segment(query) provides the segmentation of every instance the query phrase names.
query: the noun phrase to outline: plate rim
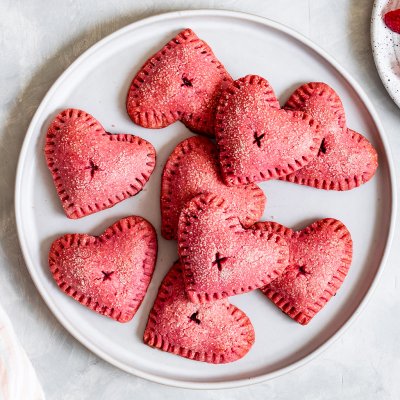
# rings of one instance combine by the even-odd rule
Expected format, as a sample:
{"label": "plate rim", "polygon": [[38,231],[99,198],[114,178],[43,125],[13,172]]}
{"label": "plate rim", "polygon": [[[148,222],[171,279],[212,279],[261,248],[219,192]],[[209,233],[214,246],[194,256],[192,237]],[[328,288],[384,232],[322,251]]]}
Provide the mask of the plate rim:
{"label": "plate rim", "polygon": [[385,77],[383,67],[379,60],[380,60],[379,53],[376,49],[377,42],[379,42],[377,38],[378,21],[382,21],[380,14],[382,10],[381,4],[382,0],[374,0],[371,16],[370,27],[370,39],[372,52],[375,66],[379,76],[382,84],[388,94],[395,104],[400,108],[400,93],[397,97],[392,86],[387,86]]}
{"label": "plate rim", "polygon": [[[393,159],[382,123],[372,103],[365,92],[355,79],[330,55],[318,45],[297,31],[271,19],[248,13],[237,11],[206,9],[176,11],[158,14],[136,21],[114,32],[97,42],[84,52],[65,69],[52,85],[43,98],[32,119],[27,130],[18,160],[14,196],[15,215],[18,237],[25,263],[35,286],[52,313],[66,330],[77,340],[89,350],[104,360],[122,370],[150,381],[170,386],[192,389],[224,389],[245,386],[258,383],[278,377],[299,368],[314,359],[341,337],[364,310],[379,282],[389,255],[394,233],[397,210],[397,197]],[[249,21],[261,24],[284,33],[310,48],[329,63],[350,85],[360,98],[375,123],[387,160],[391,195],[390,220],[385,247],[373,281],[352,315],[347,320],[329,339],[303,358],[285,367],[269,373],[258,375],[254,377],[212,382],[200,382],[167,378],[137,369],[114,359],[96,345],[82,337],[72,324],[65,320],[54,302],[47,295],[35,270],[23,235],[21,205],[21,197],[24,160],[39,117],[51,97],[65,79],[84,61],[104,45],[129,31],[134,30],[142,26],[182,17],[194,17],[197,16],[217,16]]]}

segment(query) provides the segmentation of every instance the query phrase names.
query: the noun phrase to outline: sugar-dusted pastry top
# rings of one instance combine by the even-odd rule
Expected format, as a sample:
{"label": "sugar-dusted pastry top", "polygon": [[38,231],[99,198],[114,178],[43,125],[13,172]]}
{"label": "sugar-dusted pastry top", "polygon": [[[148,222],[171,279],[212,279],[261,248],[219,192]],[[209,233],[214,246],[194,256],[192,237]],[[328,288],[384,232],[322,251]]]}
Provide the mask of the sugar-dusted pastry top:
{"label": "sugar-dusted pastry top", "polygon": [[121,322],[127,322],[133,318],[145,295],[153,273],[157,255],[157,240],[156,233],[152,225],[142,217],[131,216],[122,219],[113,224],[101,235],[96,237],[85,234],[67,234],[54,241],[49,252],[49,264],[52,275],[60,289],[83,305],[101,314]]}
{"label": "sugar-dusted pastry top", "polygon": [[94,117],[84,111],[76,109],[66,109],[57,115],[49,126],[46,137],[45,154],[47,164],[52,174],[54,183],[66,215],[70,218],[76,219],[106,209],[127,198],[135,195],[141,190],[148,180],[154,169],[156,156],[154,148],[150,143],[140,137],[124,134],[108,134]]}
{"label": "sugar-dusted pastry top", "polygon": [[320,311],[341,286],[348,272],[352,259],[352,241],[350,233],[344,224],[339,220],[328,218],[317,221],[300,231],[296,232],[275,222],[261,222],[254,225],[254,229],[262,229],[269,233],[276,233],[285,239],[289,245],[290,253],[289,264],[280,276],[261,290],[283,311],[299,323],[305,325]]}
{"label": "sugar-dusted pastry top", "polygon": [[170,155],[165,165],[162,177],[161,193],[162,235],[168,239],[176,239],[177,235],[178,223],[180,213],[186,203],[198,194],[211,192],[220,195],[226,199],[232,212],[237,215],[243,226],[247,227],[259,220],[264,211],[266,200],[264,193],[257,185],[251,184],[233,187],[229,187],[223,182],[218,161],[218,153],[216,145],[210,140],[206,138],[195,136],[181,142]]}
{"label": "sugar-dusted pastry top", "polygon": [[322,139],[320,125],[315,119],[301,111],[290,111],[281,109],[271,86],[264,78],[252,74],[231,83],[221,95],[218,105],[216,117],[216,139],[219,149],[219,159],[224,180],[229,185],[236,185],[279,178],[299,169],[311,161],[317,154]]}
{"label": "sugar-dusted pastry top", "polygon": [[245,313],[224,299],[205,304],[194,304],[187,298],[184,288],[182,265],[177,261],[165,277],[159,289],[157,297],[150,313],[144,333],[144,342],[150,346],[194,360],[217,364],[235,361],[247,354],[255,340],[254,328]]}
{"label": "sugar-dusted pastry top", "polygon": [[184,276],[186,291],[191,301],[203,303],[233,295],[247,292],[266,285],[282,273],[288,263],[289,255],[289,249],[285,240],[280,236],[260,230],[244,229],[235,215],[229,209],[229,202],[214,194],[203,194],[192,199],[184,208],[179,219],[178,234],[178,253],[184,268]]}
{"label": "sugar-dusted pastry top", "polygon": [[203,41],[190,29],[185,29],[166,44],[163,48],[148,59],[133,79],[127,95],[126,106],[130,118],[137,124],[147,128],[163,128],[178,120],[182,121],[192,131],[212,136],[214,135],[214,118],[216,106],[220,93],[232,79],[224,67],[216,57],[209,46]]}
{"label": "sugar-dusted pastry top", "polygon": [[285,106],[289,110],[304,111],[319,121],[324,132],[317,156],[301,169],[281,178],[283,180],[327,190],[349,190],[368,182],[374,175],[378,166],[378,159],[377,152],[369,141],[362,135],[348,128],[346,124],[345,112],[339,96],[329,85],[319,82],[310,82],[299,87],[290,97]]}

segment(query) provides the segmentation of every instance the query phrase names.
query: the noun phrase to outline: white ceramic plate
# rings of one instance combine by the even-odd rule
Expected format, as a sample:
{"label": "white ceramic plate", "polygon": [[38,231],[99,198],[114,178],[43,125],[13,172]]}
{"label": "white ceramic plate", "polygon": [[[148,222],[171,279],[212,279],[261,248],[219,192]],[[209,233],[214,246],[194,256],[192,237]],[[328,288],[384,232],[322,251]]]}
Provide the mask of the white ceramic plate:
{"label": "white ceramic plate", "polygon": [[[393,226],[395,203],[391,162],[381,126],[369,100],[356,82],[330,57],[302,36],[274,22],[254,16],[224,11],[185,11],[156,16],[135,23],[109,36],[91,48],[68,68],[53,86],[39,107],[28,130],[20,157],[16,186],[16,212],[20,241],[28,268],[39,291],[60,322],[82,343],[102,358],[127,371],[158,382],[190,388],[220,388],[250,384],[274,377],[301,365],[327,347],[359,313],[375,285],[388,251]],[[159,197],[161,172],[168,156],[177,144],[192,134],[180,122],[162,130],[149,130],[133,125],[125,112],[125,96],[132,77],[147,58],[184,27],[190,27],[211,45],[217,56],[235,78],[251,73],[261,74],[270,81],[283,102],[300,83],[311,81],[324,81],[333,86],[343,99],[350,127],[364,133],[373,143],[379,152],[380,168],[371,182],[355,190],[347,192],[328,192],[278,181],[261,184],[269,199],[263,219],[273,220],[295,228],[301,228],[318,218],[333,217],[342,220],[351,231],[354,242],[354,261],[343,287],[320,314],[306,327],[300,326],[282,313],[258,291],[232,298],[232,302],[247,313],[255,327],[257,341],[248,355],[241,360],[227,365],[212,365],[189,360],[147,347],[141,341],[148,314],[163,276],[177,257],[176,243],[159,238],[159,256],[153,279],[144,301],[133,321],[127,324],[121,324],[90,311],[60,291],[49,273],[47,262],[48,249],[55,238],[70,231],[98,235],[109,225],[123,216],[137,214],[149,219],[159,232],[160,222]],[[157,168],[142,193],[110,209],[79,220],[69,220],[64,215],[44,159],[43,147],[46,128],[56,114],[66,107],[82,108],[97,117],[108,131],[134,133],[152,142],[157,150]]]}
{"label": "white ceramic plate", "polygon": [[384,23],[383,17],[387,12],[400,8],[400,0],[376,0],[374,4],[371,20],[371,41],[374,58],[377,69],[384,86],[396,104],[400,107],[400,34],[391,31]]}

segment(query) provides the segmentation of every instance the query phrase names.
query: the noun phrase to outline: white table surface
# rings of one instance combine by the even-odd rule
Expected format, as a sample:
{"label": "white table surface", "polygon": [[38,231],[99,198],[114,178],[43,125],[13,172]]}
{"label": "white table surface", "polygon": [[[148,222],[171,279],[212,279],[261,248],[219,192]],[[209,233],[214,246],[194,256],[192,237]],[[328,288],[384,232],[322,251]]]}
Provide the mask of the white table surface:
{"label": "white table surface", "polygon": [[366,309],[345,334],[320,356],[302,368],[276,379],[245,388],[221,391],[192,391],[158,385],[130,375],[121,371],[98,358],[77,342],[55,319],[34,287],[26,268],[19,248],[14,219],[13,194],[17,158],[29,122],[44,95],[59,75],[85,50],[100,39],[132,22],[145,17],[167,11],[202,8],[217,8],[243,11],[267,17],[292,27],[314,41],[334,57],[361,83],[374,104],[383,122],[393,154],[398,177],[400,170],[400,111],[390,99],[377,75],[370,48],[369,27],[373,0],[226,0],[222,1],[190,0],[133,0],[103,1],[99,0],[61,1],[0,0],[0,222],[0,300],[12,320],[17,334],[36,370],[48,399],[177,399],[253,399],[361,399],[365,400],[396,399],[400,398],[400,248],[399,243],[400,229],[396,230],[393,247],[381,281]]}

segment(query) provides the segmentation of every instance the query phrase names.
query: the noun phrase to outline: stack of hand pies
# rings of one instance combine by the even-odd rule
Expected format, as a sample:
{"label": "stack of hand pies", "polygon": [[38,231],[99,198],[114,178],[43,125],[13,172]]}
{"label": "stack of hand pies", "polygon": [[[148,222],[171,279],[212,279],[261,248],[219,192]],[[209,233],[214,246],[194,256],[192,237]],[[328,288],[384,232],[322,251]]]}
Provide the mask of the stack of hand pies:
{"label": "stack of hand pies", "polygon": [[[347,127],[345,113],[339,95],[325,83],[313,82],[299,86],[282,109],[270,84],[263,77],[251,75],[234,81],[207,44],[186,28],[146,62],[134,78],[128,91],[126,109],[134,124],[153,129],[165,127],[179,120],[197,135],[183,141],[171,153],[163,171],[161,187],[162,234],[166,239],[177,240],[179,259],[170,269],[161,284],[144,333],[144,342],[149,345],[190,359],[212,363],[224,363],[237,360],[248,352],[255,340],[254,328],[245,313],[230,303],[227,297],[259,289],[292,319],[303,325],[307,324],[337,292],[348,272],[352,257],[352,239],[343,222],[330,218],[316,221],[301,231],[294,231],[275,222],[260,222],[267,201],[257,182],[277,179],[327,190],[350,190],[370,180],[377,169],[377,153],[366,138]],[[92,115],[77,109],[66,109],[55,117],[47,131],[45,157],[66,215],[74,220],[105,209],[140,192],[152,174],[156,163],[155,149],[148,141],[130,134],[109,134]],[[157,260],[157,236],[153,226],[140,216],[129,216],[116,222],[98,237],[81,234],[67,234],[53,242],[49,254],[50,269],[57,284],[64,292],[92,310],[121,322],[132,320],[145,295]]]}

